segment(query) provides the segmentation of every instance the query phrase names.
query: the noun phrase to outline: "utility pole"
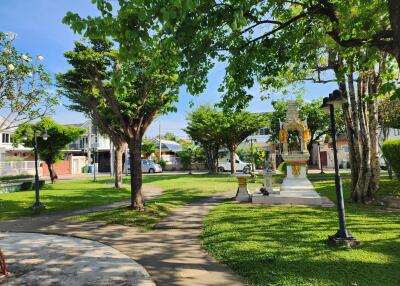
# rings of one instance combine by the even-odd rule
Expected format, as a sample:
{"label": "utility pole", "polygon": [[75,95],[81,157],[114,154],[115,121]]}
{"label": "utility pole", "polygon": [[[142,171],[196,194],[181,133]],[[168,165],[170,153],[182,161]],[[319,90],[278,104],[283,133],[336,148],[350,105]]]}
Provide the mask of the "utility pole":
{"label": "utility pole", "polygon": [[162,147],[161,140],[161,119],[159,122],[159,158],[160,162],[162,159],[162,155],[161,151],[162,149],[161,145]]}

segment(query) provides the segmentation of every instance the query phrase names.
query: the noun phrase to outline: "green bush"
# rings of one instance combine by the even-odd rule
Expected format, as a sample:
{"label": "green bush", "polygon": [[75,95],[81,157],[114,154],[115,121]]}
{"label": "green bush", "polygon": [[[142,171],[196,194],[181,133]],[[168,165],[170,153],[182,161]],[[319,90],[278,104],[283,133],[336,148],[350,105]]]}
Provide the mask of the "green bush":
{"label": "green bush", "polygon": [[165,161],[161,159],[162,160],[158,160],[160,161],[158,162],[162,168],[163,169],[165,169],[166,165],[166,161]]}
{"label": "green bush", "polygon": [[[39,180],[39,189],[42,189],[43,188],[45,184],[45,180]],[[36,189],[35,188],[35,184],[33,181],[32,186],[32,190]]]}
{"label": "green bush", "polygon": [[22,175],[18,175],[2,176],[0,177],[0,181],[8,181],[12,180],[28,178],[32,178],[33,176],[34,175],[23,174]]}
{"label": "green bush", "polygon": [[382,151],[384,156],[389,164],[390,165],[397,176],[399,179],[400,171],[400,138],[396,139],[391,139],[384,141],[383,145],[382,146]]}
{"label": "green bush", "polygon": [[279,164],[278,169],[280,171],[285,174],[287,174],[287,166],[286,162],[283,162]]}
{"label": "green bush", "polygon": [[31,190],[33,186],[33,182],[31,181],[26,181],[22,183],[21,186],[21,190],[23,191],[27,190]]}

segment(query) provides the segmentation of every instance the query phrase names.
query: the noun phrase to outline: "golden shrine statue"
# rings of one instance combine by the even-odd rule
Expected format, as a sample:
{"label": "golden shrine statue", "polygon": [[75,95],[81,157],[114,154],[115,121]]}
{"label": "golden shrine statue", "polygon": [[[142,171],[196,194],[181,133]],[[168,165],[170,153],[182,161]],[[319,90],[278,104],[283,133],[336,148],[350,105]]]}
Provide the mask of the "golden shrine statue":
{"label": "golden shrine statue", "polygon": [[310,140],[310,131],[307,126],[307,120],[302,121],[299,117],[295,101],[290,100],[288,103],[288,108],[287,112],[286,119],[283,123],[281,123],[279,135],[280,139],[280,143],[283,144],[283,154],[289,154],[288,145],[288,131],[297,131],[299,135],[300,139],[300,153],[308,153],[307,149],[307,145]]}
{"label": "golden shrine statue", "polygon": [[[273,189],[272,182],[272,172],[267,168],[263,171],[264,179],[264,186],[259,191],[252,194],[251,203],[273,205],[310,205],[319,206],[323,204],[320,196],[315,190],[313,186],[307,177],[307,166],[310,155],[307,149],[307,145],[310,141],[310,131],[307,125],[307,121],[299,118],[295,101],[288,101],[288,108],[285,121],[280,123],[279,140],[283,147],[281,155],[286,164],[285,177],[280,187],[279,191]],[[298,133],[298,142],[292,142],[289,151],[289,132],[294,131]]]}

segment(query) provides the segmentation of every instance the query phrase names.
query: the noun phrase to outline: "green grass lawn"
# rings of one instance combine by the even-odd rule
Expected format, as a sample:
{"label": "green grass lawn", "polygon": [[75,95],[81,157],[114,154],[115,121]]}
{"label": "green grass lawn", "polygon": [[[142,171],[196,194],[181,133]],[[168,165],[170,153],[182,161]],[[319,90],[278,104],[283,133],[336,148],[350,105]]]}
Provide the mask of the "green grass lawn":
{"label": "green grass lawn", "polygon": [[[228,175],[205,175],[169,175],[145,176],[145,182],[162,188],[164,191],[160,197],[152,199],[146,202],[145,212],[136,212],[125,208],[121,208],[105,211],[94,212],[68,218],[75,221],[88,221],[95,220],[104,221],[113,224],[121,224],[131,226],[140,226],[148,229],[152,228],[173,209],[182,205],[197,201],[203,197],[211,195],[217,192],[235,190],[237,187],[236,179]],[[251,184],[250,187],[255,187],[255,184]]]}
{"label": "green grass lawn", "polygon": [[[338,248],[330,246],[326,243],[327,236],[335,233],[338,227],[336,208],[264,206],[259,206],[227,202],[217,207],[206,217],[202,240],[203,245],[210,254],[230,267],[239,274],[251,285],[352,285],[365,286],[400,285],[400,212],[390,212],[374,206],[365,206],[346,203],[346,207],[348,227],[354,236],[363,243],[359,249]],[[317,191],[335,201],[334,181],[314,181]],[[400,181],[383,178],[381,182],[381,193],[386,194],[400,194]],[[344,180],[345,198],[348,198],[349,180]]]}
{"label": "green grass lawn", "polygon": [[63,211],[81,209],[93,206],[107,204],[118,201],[129,199],[130,193],[127,189],[116,189],[111,185],[104,182],[111,179],[102,178],[95,182],[88,179],[80,180],[71,180],[61,181],[54,184],[46,184],[40,192],[41,197],[41,201],[47,205],[46,210],[37,211],[33,211],[31,206],[35,199],[35,191],[22,191],[4,194],[0,194],[0,220],[12,219],[40,214],[45,214]]}

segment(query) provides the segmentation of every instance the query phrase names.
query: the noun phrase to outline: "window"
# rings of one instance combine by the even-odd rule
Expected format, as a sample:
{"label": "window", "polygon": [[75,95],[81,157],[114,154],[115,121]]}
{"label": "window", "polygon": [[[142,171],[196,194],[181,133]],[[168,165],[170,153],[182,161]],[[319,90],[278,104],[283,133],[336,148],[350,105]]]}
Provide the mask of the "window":
{"label": "window", "polygon": [[349,148],[348,145],[342,145],[342,150],[347,153],[349,152]]}
{"label": "window", "polygon": [[268,135],[269,131],[269,129],[267,128],[262,128],[258,130],[258,135]]}
{"label": "window", "polygon": [[2,143],[10,143],[10,134],[6,133],[2,133]]}

